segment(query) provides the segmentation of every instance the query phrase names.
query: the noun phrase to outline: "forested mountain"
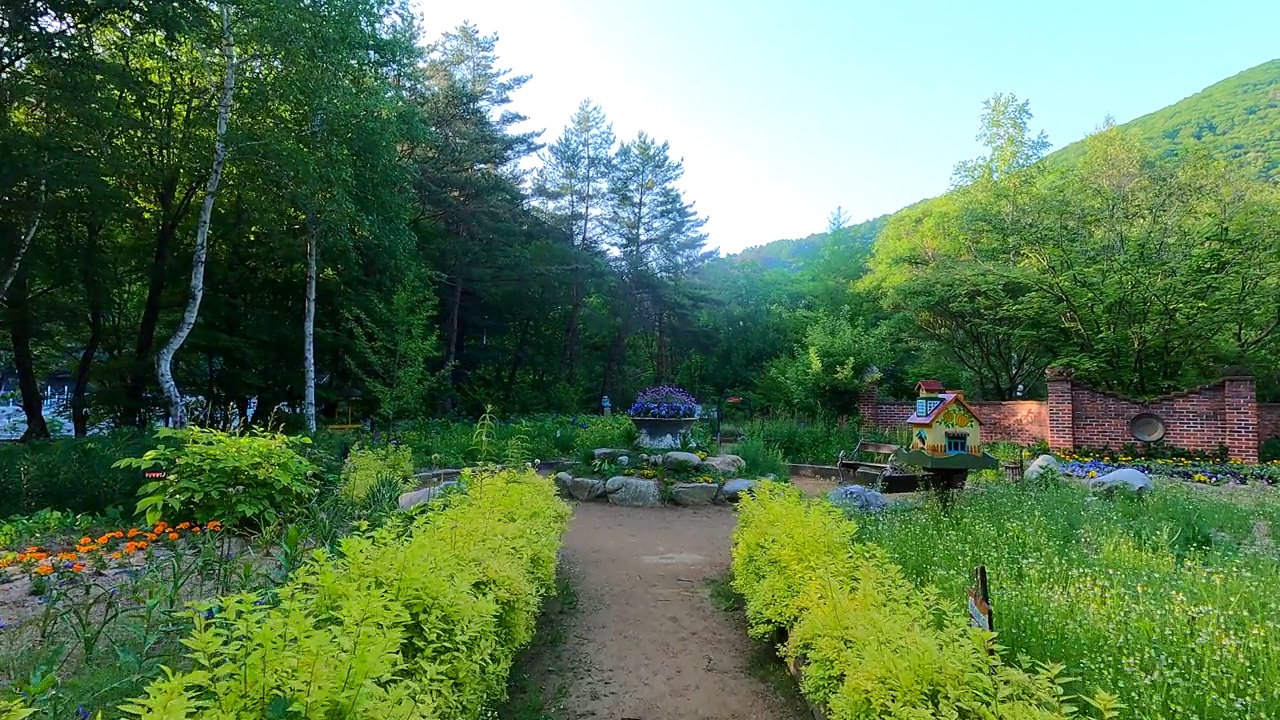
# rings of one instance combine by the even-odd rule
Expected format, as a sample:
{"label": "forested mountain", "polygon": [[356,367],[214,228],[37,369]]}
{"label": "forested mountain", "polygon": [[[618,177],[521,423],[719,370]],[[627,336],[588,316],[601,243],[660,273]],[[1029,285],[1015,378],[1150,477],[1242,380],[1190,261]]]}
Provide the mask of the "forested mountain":
{"label": "forested mountain", "polygon": [[1048,364],[1070,364],[1088,381],[1129,393],[1157,392],[1210,377],[1224,364],[1243,365],[1267,379],[1280,367],[1280,190],[1259,175],[1276,170],[1278,63],[1268,63],[1126,127],[1108,128],[1046,163],[1047,141],[1031,129],[1029,105],[1010,96],[993,96],[979,124],[988,155],[958,164],[952,193],[855,226],[838,210],[824,233],[716,259],[694,202],[680,190],[684,166],[677,149],[645,133],[617,139],[603,109],[585,99],[564,129],[549,135],[510,108],[529,77],[503,68],[497,38],[467,24],[427,39],[403,0],[158,2],[153,0],[22,0],[6,11],[0,54],[0,367],[0,377],[15,375],[29,439],[50,434],[41,411],[46,377],[63,376],[76,434],[97,425],[144,426],[160,421],[264,422],[277,410],[300,427],[313,426],[343,403],[385,427],[434,415],[595,410],[606,394],[620,407],[645,384],[680,383],[709,403],[729,393],[749,394],[756,409],[803,413],[848,412],[873,367],[891,391],[931,374],[988,398],[1034,393]]}
{"label": "forested mountain", "polygon": [[[1280,58],[1262,64],[1219,82],[1179,102],[1126,123],[1122,127],[1136,135],[1164,157],[1171,158],[1200,148],[1218,157],[1231,159],[1256,167],[1264,177],[1280,178]],[[1050,161],[1079,159],[1084,153],[1084,143],[1073,143],[1050,156]]]}

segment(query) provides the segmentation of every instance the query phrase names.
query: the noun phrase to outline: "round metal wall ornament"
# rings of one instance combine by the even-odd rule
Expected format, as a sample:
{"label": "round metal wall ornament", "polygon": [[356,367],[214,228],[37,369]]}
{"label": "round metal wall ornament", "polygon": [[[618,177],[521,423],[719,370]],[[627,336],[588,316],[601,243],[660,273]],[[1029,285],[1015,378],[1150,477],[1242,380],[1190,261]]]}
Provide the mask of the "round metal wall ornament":
{"label": "round metal wall ornament", "polygon": [[1166,431],[1165,424],[1161,418],[1151,413],[1142,413],[1132,418],[1129,423],[1129,429],[1132,436],[1142,442],[1156,442],[1164,438]]}

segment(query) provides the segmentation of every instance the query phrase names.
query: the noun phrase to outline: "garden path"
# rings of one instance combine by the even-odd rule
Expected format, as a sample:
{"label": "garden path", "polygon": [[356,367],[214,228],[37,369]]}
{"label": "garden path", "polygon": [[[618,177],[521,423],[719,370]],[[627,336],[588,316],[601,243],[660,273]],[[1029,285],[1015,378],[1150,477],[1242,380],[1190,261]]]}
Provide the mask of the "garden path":
{"label": "garden path", "polygon": [[602,720],[789,719],[806,717],[786,670],[767,647],[747,638],[742,614],[724,609],[725,592],[713,593],[713,584],[726,576],[730,562],[730,540],[736,512],[730,507],[639,509],[615,507],[605,503],[576,503],[573,518],[564,543],[563,560],[573,596],[553,618],[552,639],[543,639],[524,664],[525,684],[515,695],[539,695],[543,706],[539,716],[567,720],[598,718]]}

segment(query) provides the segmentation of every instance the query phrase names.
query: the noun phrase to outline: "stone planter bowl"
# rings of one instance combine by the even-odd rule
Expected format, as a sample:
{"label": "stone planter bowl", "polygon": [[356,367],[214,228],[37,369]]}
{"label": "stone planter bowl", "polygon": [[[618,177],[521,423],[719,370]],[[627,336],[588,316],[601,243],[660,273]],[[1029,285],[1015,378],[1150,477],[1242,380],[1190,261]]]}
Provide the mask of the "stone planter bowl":
{"label": "stone planter bowl", "polygon": [[636,445],[643,448],[671,450],[681,448],[683,444],[691,440],[691,430],[697,418],[648,418],[632,417],[631,419],[638,431]]}

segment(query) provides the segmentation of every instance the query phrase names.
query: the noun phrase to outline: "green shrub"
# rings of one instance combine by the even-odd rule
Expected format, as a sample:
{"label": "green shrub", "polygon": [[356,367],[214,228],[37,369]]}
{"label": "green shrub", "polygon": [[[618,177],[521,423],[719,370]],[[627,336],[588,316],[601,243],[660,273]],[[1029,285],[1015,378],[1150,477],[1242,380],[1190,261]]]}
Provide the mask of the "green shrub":
{"label": "green shrub", "polygon": [[743,475],[761,477],[771,474],[784,481],[790,477],[789,467],[781,451],[778,447],[770,445],[759,439],[748,439],[736,445],[734,453],[740,456],[747,463]]}
{"label": "green shrub", "polygon": [[863,536],[883,547],[912,580],[937,587],[958,605],[971,581],[971,569],[980,563],[987,568],[999,638],[1014,653],[1064,663],[1083,691],[1102,686],[1116,693],[1137,718],[1259,719],[1280,717],[1280,561],[1264,529],[1280,527],[1280,500],[1271,488],[1213,490],[1171,482],[1159,484],[1151,497],[1102,500],[1072,482],[1032,489],[1001,482],[962,496],[945,516],[933,506],[863,518]]}
{"label": "green shrub", "polygon": [[576,434],[574,450],[581,460],[588,461],[592,459],[591,452],[598,448],[630,448],[634,443],[637,436],[636,428],[629,418],[623,415],[582,417],[582,425]]}
{"label": "green shrub", "polygon": [[509,472],[465,477],[468,493],[433,510],[342,541],[337,557],[319,553],[278,594],[278,605],[264,604],[256,594],[221,598],[211,610],[194,613],[195,630],[185,641],[194,669],[159,679],[124,710],[144,718],[183,718],[205,713],[222,717],[328,717],[472,719],[504,697],[509,672],[518,651],[532,640],[542,598],[554,592],[557,555],[569,513],[551,481],[532,472]]}
{"label": "green shrub", "polygon": [[859,435],[855,422],[848,422],[843,428],[835,421],[828,419],[810,420],[782,418],[764,418],[751,421],[741,426],[747,441],[756,440],[779,448],[787,462],[832,465],[842,450],[851,450],[858,445]]}
{"label": "green shrub", "polygon": [[156,435],[161,444],[139,457],[119,460],[114,467],[165,471],[165,476],[139,487],[136,512],[146,514],[147,522],[153,524],[166,514],[174,520],[191,517],[202,523],[212,520],[234,523],[250,519],[262,524],[293,513],[299,505],[316,493],[308,483],[308,475],[316,468],[298,453],[298,449],[311,441],[305,437],[292,437],[257,429],[242,436],[195,426],[181,429],[162,428]]}
{"label": "green shrub", "polygon": [[765,640],[780,632],[789,633],[781,653],[790,660],[803,660],[802,692],[835,720],[943,718],[1020,720],[1064,718],[1070,713],[1058,683],[1058,667],[1030,673],[1004,664],[993,649],[994,634],[970,626],[931,589],[914,587],[879,547],[855,542],[857,526],[826,502],[806,500],[799,490],[779,483],[765,483],[741,502],[733,547],[733,587],[744,597],[751,635]]}
{"label": "green shrub", "polygon": [[380,480],[386,479],[398,483],[404,491],[412,489],[412,477],[414,473],[413,451],[406,446],[385,445],[377,447],[357,447],[351,451],[344,464],[342,472],[342,495],[357,503],[363,502],[373,485]]}
{"label": "green shrub", "polygon": [[68,438],[28,443],[0,443],[0,517],[31,513],[47,508],[78,513],[101,513],[112,507],[124,508],[132,505],[138,488],[144,482],[142,473],[132,469],[118,468],[113,465],[119,458],[139,456],[156,445],[153,439],[135,432],[122,432],[84,438]]}

